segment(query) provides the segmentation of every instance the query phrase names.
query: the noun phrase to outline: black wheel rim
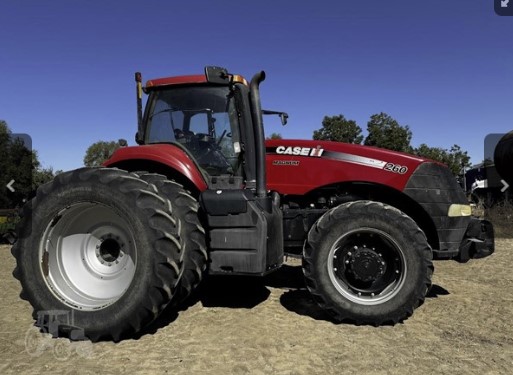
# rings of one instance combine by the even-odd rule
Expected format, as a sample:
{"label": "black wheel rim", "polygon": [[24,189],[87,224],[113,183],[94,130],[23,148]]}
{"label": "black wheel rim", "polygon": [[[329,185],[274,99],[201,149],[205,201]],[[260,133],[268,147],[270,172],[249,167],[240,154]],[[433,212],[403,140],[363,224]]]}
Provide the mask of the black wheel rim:
{"label": "black wheel rim", "polygon": [[342,296],[356,303],[364,305],[374,305],[386,302],[394,297],[400,290],[404,284],[407,273],[404,251],[394,239],[387,233],[374,228],[359,228],[343,234],[334,243],[330,249],[327,263],[328,275],[333,285]]}

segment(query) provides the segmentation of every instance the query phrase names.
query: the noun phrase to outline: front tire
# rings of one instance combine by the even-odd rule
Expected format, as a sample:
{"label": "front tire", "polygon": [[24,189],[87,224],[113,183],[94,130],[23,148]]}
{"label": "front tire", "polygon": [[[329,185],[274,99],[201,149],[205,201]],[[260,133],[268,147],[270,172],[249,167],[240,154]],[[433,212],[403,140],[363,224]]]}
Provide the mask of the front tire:
{"label": "front tire", "polygon": [[[59,335],[67,335],[74,327],[83,328],[85,336],[92,340],[109,339],[117,341],[136,332],[155,319],[173,297],[182,272],[182,253],[179,240],[179,221],[170,215],[170,202],[158,196],[155,187],[124,171],[106,168],[83,168],[58,175],[53,181],[39,188],[36,197],[25,206],[20,227],[20,236],[12,251],[18,264],[13,274],[22,284],[21,297],[29,301],[33,307],[33,315],[35,319],[40,311],[68,310],[70,315],[59,317]],[[50,322],[38,322],[41,326]]]}
{"label": "front tire", "polygon": [[378,202],[366,201],[357,201],[341,205],[325,213],[310,230],[304,249],[303,268],[308,288],[318,303],[338,321],[351,321],[357,324],[368,324],[377,325],[400,322],[413,314],[413,310],[423,302],[430,286],[433,270],[431,249],[423,232],[411,218],[395,208]]}

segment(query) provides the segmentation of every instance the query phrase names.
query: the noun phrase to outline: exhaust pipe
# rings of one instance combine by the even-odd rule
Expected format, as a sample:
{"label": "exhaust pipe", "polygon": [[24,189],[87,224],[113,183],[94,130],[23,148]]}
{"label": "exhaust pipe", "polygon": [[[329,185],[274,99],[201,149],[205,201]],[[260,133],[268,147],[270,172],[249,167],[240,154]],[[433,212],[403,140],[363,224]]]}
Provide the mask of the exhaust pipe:
{"label": "exhaust pipe", "polygon": [[256,193],[257,197],[262,198],[267,196],[266,175],[266,162],[265,141],[263,121],[259,88],[260,83],[265,80],[265,72],[261,71],[253,76],[250,83],[251,113],[254,130],[256,156]]}
{"label": "exhaust pipe", "polygon": [[140,72],[135,72],[136,90],[137,116],[138,126],[138,130],[135,138],[136,143],[140,145],[144,143],[143,135],[142,114],[142,76]]}

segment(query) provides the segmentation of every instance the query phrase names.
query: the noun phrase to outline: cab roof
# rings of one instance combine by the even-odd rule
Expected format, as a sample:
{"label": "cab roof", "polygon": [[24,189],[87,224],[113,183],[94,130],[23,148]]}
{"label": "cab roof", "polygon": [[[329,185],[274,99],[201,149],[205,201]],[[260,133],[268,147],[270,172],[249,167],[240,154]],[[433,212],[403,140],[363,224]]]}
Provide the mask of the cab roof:
{"label": "cab roof", "polygon": [[184,76],[170,77],[153,79],[146,82],[146,89],[155,87],[175,85],[192,84],[198,84],[207,83],[206,75],[186,75]]}
{"label": "cab roof", "polygon": [[[145,91],[155,88],[167,86],[195,84],[204,84],[209,83],[205,75],[183,75],[185,76],[180,76],[161,78],[153,79],[146,81]],[[246,85],[248,85],[247,81],[243,77],[239,75],[233,75],[233,81],[239,83]]]}

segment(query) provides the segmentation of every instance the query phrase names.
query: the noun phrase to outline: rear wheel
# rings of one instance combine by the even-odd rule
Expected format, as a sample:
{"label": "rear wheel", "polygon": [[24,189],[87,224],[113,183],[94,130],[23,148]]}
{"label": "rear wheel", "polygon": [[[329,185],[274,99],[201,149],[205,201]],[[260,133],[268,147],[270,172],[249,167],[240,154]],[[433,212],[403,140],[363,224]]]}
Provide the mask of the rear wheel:
{"label": "rear wheel", "polygon": [[[21,281],[22,287],[21,297],[29,301],[34,309],[34,318],[43,311],[65,310],[70,312],[69,316],[60,318],[59,333],[66,334],[74,327],[82,328],[86,337],[94,341],[103,338],[117,340],[134,333],[153,320],[172,299],[182,271],[182,253],[180,243],[180,222],[171,215],[170,202],[158,196],[155,187],[122,170],[103,168],[84,168],[58,175],[51,183],[44,185],[38,190],[37,195],[24,209],[20,230],[20,237],[12,249],[18,263],[13,275]],[[37,322],[42,326],[50,322]]]}
{"label": "rear wheel", "polygon": [[142,172],[135,172],[140,178],[156,186],[160,194],[172,202],[173,215],[179,219],[181,223],[181,231],[180,236],[184,262],[183,273],[176,295],[173,301],[174,305],[182,302],[192,293],[202,280],[207,264],[207,253],[205,239],[205,232],[199,220],[198,215],[199,204],[196,199],[185,190],[182,185],[170,180],[165,176],[157,174]]}
{"label": "rear wheel", "polygon": [[339,206],[324,214],[311,229],[304,249],[303,268],[309,289],[319,304],[338,320],[347,320],[362,324],[380,325],[386,323],[394,324],[410,316],[415,308],[422,303],[430,286],[433,269],[432,262],[432,252],[424,234],[414,221],[399,210],[381,203],[368,201],[356,201]]}

